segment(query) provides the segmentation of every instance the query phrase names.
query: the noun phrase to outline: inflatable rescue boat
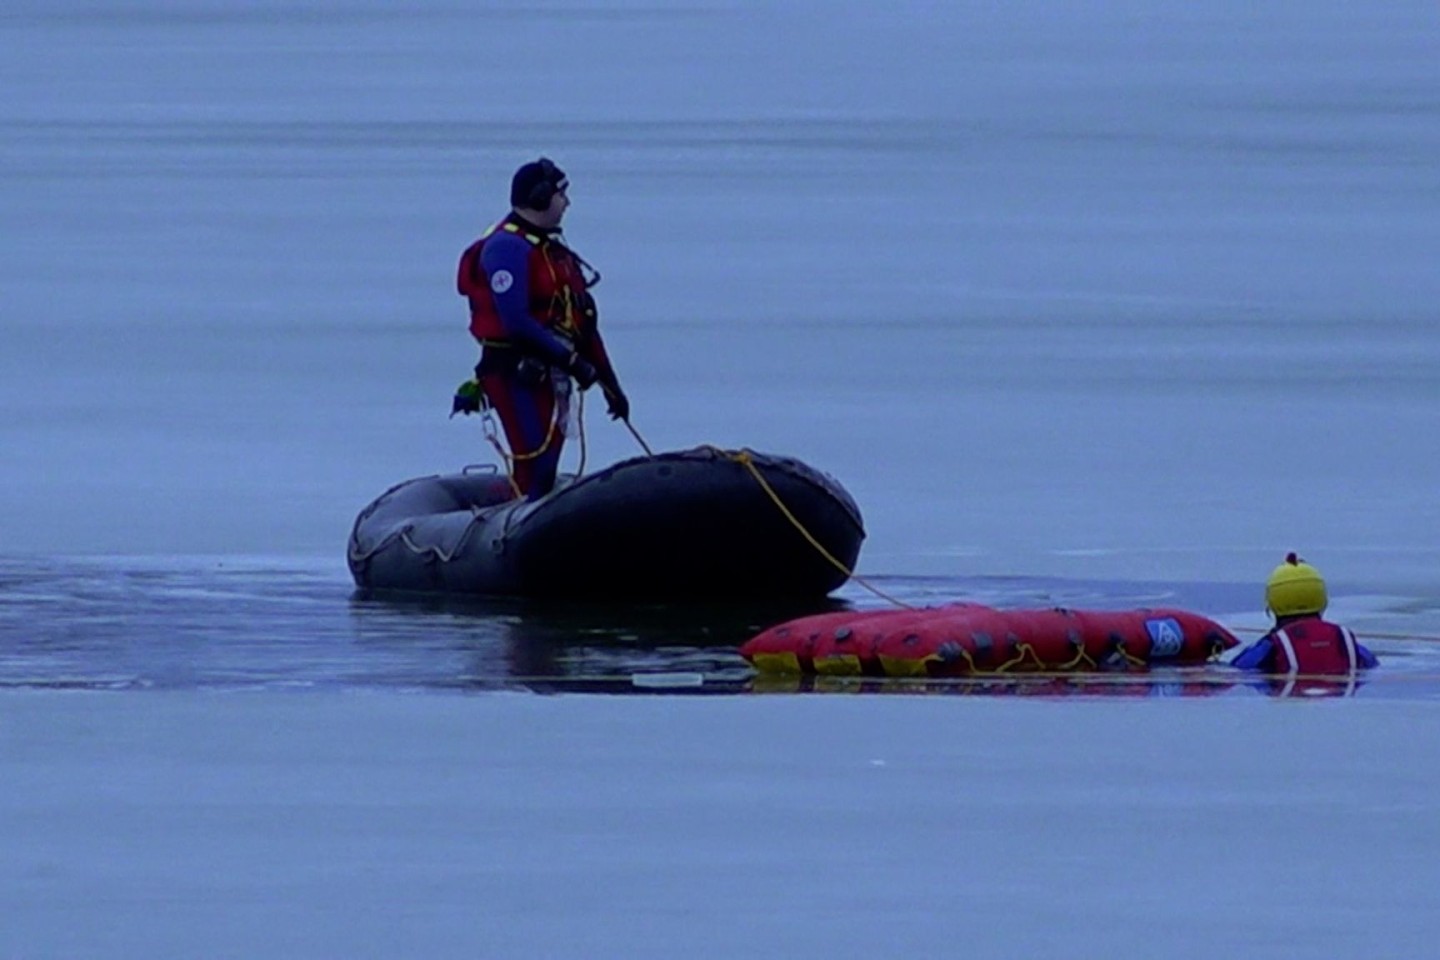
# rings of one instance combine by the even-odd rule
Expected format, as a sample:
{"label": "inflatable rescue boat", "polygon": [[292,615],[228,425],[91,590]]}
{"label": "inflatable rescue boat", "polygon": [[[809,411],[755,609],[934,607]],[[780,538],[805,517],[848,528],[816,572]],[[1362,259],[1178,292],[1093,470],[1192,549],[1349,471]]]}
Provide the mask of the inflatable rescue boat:
{"label": "inflatable rescue boat", "polygon": [[406,481],[385,492],[358,515],[349,542],[348,563],[356,584],[363,589],[519,596],[665,600],[819,598],[840,586],[854,567],[864,535],[860,509],[837,481],[797,460],[759,453],[701,448],[625,460],[597,473],[562,480],[554,491],[534,501],[515,499],[507,477],[493,472],[433,476]]}
{"label": "inflatable rescue boat", "polygon": [[768,629],[742,645],[740,652],[761,674],[897,677],[956,677],[1023,671],[1064,671],[1163,664],[1182,665],[1203,663],[1239,643],[1222,625],[1200,615],[1171,609],[1106,612],[1063,609],[1004,611],[977,604],[961,603],[926,609],[827,613],[796,619]]}

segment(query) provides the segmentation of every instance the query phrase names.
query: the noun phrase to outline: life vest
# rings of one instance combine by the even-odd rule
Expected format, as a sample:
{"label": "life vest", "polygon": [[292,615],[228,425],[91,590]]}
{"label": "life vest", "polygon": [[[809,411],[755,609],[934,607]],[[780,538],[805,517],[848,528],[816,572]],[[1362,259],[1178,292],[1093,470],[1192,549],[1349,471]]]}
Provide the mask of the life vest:
{"label": "life vest", "polygon": [[1274,630],[1271,635],[1275,650],[1275,673],[1292,676],[1354,676],[1359,668],[1359,656],[1355,636],[1349,629],[1323,620],[1317,616],[1296,620]]}
{"label": "life vest", "polygon": [[582,339],[594,328],[596,313],[594,301],[587,288],[593,283],[587,279],[577,255],[557,239],[534,231],[510,216],[489,229],[462,253],[457,272],[457,291],[468,299],[471,313],[470,333],[483,344],[504,345],[509,338],[495,305],[488,277],[482,264],[482,251],[485,243],[499,231],[516,234],[527,241],[531,248],[527,265],[528,273],[529,310],[533,318],[543,327],[573,343]]}

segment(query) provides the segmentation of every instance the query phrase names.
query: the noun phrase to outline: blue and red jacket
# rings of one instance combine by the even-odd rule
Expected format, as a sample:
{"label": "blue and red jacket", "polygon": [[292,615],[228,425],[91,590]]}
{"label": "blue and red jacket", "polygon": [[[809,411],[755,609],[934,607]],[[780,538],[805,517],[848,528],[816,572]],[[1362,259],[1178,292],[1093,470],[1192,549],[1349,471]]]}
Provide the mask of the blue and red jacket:
{"label": "blue and red jacket", "polygon": [[556,367],[569,368],[571,355],[576,352],[603,373],[614,377],[598,328],[597,310],[581,260],[565,245],[559,230],[543,230],[512,212],[462,252],[457,273],[457,291],[470,301],[470,332],[485,348],[517,349]]}
{"label": "blue and red jacket", "polygon": [[1326,621],[1316,614],[1306,616],[1281,618],[1274,629],[1244,651],[1231,662],[1233,666],[1277,675],[1324,676],[1353,676],[1357,671],[1378,666],[1378,659],[1358,641],[1349,629]]}

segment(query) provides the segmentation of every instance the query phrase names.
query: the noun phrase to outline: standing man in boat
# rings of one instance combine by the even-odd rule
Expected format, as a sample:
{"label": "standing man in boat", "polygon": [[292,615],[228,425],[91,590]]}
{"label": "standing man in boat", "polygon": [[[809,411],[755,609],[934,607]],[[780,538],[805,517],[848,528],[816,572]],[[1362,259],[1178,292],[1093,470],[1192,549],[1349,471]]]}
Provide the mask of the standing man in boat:
{"label": "standing man in boat", "polygon": [[599,282],[599,273],[565,244],[560,224],[570,204],[567,177],[550,159],[542,157],[519,167],[513,175],[510,193],[511,211],[464,251],[460,259],[457,287],[470,304],[470,331],[483,349],[475,375],[484,399],[499,415],[510,451],[512,479],[520,495],[537,500],[555,486],[573,382],[583,391],[598,383],[603,390],[611,419],[628,420],[629,406],[599,334],[596,304],[589,290]]}
{"label": "standing man in boat", "polygon": [[1378,659],[1358,641],[1349,629],[1322,619],[1322,615],[1329,603],[1326,585],[1318,570],[1292,553],[1271,574],[1266,587],[1267,608],[1275,618],[1275,628],[1231,661],[1233,666],[1290,678],[1355,678],[1358,671],[1378,666]]}

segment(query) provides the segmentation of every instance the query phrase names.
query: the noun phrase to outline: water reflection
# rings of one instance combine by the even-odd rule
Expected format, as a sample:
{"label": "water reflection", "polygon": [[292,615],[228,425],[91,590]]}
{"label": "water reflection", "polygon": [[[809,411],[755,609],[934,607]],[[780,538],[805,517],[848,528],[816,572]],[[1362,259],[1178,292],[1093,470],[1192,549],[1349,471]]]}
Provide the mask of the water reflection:
{"label": "water reflection", "polygon": [[685,684],[645,686],[645,678],[696,674],[704,678],[698,692],[734,692],[745,688],[753,672],[737,651],[742,642],[769,625],[799,616],[848,608],[848,604],[836,599],[709,604],[624,604],[393,594],[357,591],[350,601],[360,643],[387,645],[442,647],[459,656],[449,677],[431,679],[439,685],[473,689],[516,686],[539,691],[613,691],[658,690],[688,692]]}
{"label": "water reflection", "polygon": [[[757,677],[738,653],[739,645],[763,628],[804,614],[867,607],[866,596],[798,604],[602,604],[423,596],[372,596],[357,592],[342,568],[299,561],[186,558],[0,558],[0,688],[128,689],[295,688],[442,690],[526,689],[545,692],[906,694],[1084,698],[1099,697],[1231,696],[1306,699],[1345,697],[1440,700],[1440,643],[1428,642],[1440,629],[1410,610],[1373,623],[1382,666],[1354,685],[1262,678],[1220,666],[1082,675],[1017,674],[941,681]],[[1151,603],[1220,610],[1235,598],[1195,594],[1165,585],[1091,583],[1013,578],[934,579],[884,578],[885,590],[916,606],[964,598],[999,606],[1060,604],[1123,608]]]}
{"label": "water reflection", "polygon": [[1322,698],[1327,699],[1355,697],[1368,681],[1368,675],[1354,677],[1338,678],[1316,677],[1266,677],[1249,681],[1250,687],[1271,697],[1282,699],[1305,699]]}
{"label": "water reflection", "polygon": [[772,624],[807,614],[853,607],[839,600],[783,604],[614,604],[369,593],[361,591],[352,597],[352,612],[360,622],[387,619],[371,643],[402,645],[412,655],[419,644],[459,655],[448,675],[432,675],[426,685],[473,690],[516,688],[548,693],[703,695],[723,693],[873,695],[992,696],[1035,698],[1198,698],[1230,695],[1304,699],[1354,697],[1368,679],[1265,678],[1220,665],[1079,673],[1023,673],[955,678],[893,678],[757,675],[737,652],[744,640]]}
{"label": "water reflection", "polygon": [[756,676],[745,689],[760,694],[797,693],[987,696],[1034,698],[1201,698],[1228,695],[1259,695],[1283,699],[1354,697],[1366,684],[1365,678],[1332,680],[1321,678],[1291,679],[1254,677],[1217,664],[1176,670],[1029,674],[936,679],[871,678],[808,676]]}

